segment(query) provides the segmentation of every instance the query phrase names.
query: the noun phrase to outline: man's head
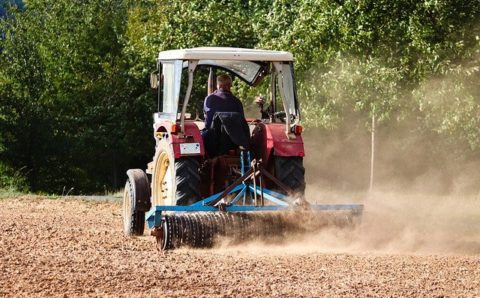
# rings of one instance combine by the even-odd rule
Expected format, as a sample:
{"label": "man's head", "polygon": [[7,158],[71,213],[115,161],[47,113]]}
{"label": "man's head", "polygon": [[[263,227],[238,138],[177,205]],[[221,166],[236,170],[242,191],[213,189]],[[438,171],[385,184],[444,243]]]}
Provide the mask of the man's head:
{"label": "man's head", "polygon": [[230,76],[225,74],[224,74],[217,76],[217,89],[221,89],[226,91],[230,91],[232,84],[232,80]]}

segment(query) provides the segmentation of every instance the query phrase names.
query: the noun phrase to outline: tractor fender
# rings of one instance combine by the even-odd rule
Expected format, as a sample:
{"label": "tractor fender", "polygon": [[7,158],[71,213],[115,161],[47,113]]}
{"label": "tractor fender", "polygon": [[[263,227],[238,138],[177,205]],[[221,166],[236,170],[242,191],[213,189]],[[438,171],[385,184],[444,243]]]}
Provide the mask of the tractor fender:
{"label": "tractor fender", "polygon": [[277,156],[282,156],[286,157],[291,156],[297,156],[301,157],[305,156],[304,145],[303,139],[301,135],[295,135],[295,138],[289,138],[285,132],[285,124],[279,123],[257,123],[252,135],[252,143],[256,156],[262,158],[264,163],[268,164],[269,159],[272,155]]}
{"label": "tractor fender", "polygon": [[[163,138],[167,138],[168,142],[171,144],[175,159],[182,157],[191,156],[195,156],[202,157],[205,155],[205,151],[202,137],[199,129],[197,125],[192,121],[185,121],[185,134],[181,135],[179,131],[179,122],[175,123],[171,121],[159,121],[154,124],[155,139],[158,141]],[[200,150],[195,150],[194,152],[182,153],[181,150],[181,144],[188,144],[186,143],[198,144]],[[172,131],[172,127],[173,129],[176,124],[176,131]]]}

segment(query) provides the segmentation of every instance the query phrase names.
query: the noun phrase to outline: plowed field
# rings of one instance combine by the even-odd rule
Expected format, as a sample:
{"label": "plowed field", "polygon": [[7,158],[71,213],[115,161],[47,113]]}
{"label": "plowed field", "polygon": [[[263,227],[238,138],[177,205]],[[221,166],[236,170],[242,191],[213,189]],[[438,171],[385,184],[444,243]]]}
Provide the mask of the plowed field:
{"label": "plowed field", "polygon": [[[145,296],[168,297],[172,296],[245,297],[278,296],[282,297],[359,296],[459,296],[474,297],[480,295],[480,242],[476,231],[468,239],[449,233],[448,227],[442,228],[443,234],[427,228],[417,231],[400,229],[401,223],[393,220],[380,222],[385,228],[372,237],[373,230],[357,230],[348,235],[332,231],[308,239],[287,241],[284,245],[270,245],[255,243],[232,247],[219,247],[208,250],[183,249],[164,253],[156,251],[154,237],[147,236],[130,239],[124,238],[121,231],[121,205],[117,202],[97,202],[68,199],[49,199],[38,197],[0,199],[0,296],[127,296]],[[452,236],[449,246],[440,247],[447,235]],[[476,224],[480,219],[471,219]]]}

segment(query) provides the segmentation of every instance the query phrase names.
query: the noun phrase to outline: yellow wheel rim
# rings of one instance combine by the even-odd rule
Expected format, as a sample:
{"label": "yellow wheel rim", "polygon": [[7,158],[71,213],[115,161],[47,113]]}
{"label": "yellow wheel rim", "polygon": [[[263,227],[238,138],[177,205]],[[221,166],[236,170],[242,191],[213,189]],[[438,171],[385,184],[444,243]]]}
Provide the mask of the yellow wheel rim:
{"label": "yellow wheel rim", "polygon": [[130,185],[127,181],[127,183],[125,187],[123,199],[123,209],[122,209],[124,233],[128,233],[130,228],[131,214],[131,207],[132,209],[131,202],[131,192]]}
{"label": "yellow wheel rim", "polygon": [[155,205],[165,205],[165,203],[168,199],[169,194],[168,193],[171,187],[169,179],[164,179],[167,175],[169,169],[170,161],[167,152],[163,152],[158,156],[155,168],[155,175],[154,186],[155,192],[154,201]]}

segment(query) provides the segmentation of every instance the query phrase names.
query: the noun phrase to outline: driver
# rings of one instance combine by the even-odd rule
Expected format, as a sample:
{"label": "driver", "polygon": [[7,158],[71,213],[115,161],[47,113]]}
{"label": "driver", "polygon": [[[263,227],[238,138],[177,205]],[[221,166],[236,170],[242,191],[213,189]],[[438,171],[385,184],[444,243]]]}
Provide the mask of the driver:
{"label": "driver", "polygon": [[213,118],[216,112],[236,112],[240,113],[243,118],[245,118],[242,104],[239,99],[234,96],[231,92],[232,80],[230,76],[225,74],[217,76],[217,90],[211,94],[207,96],[204,102],[205,125],[205,129],[208,130],[211,126]]}
{"label": "driver", "polygon": [[[211,157],[222,154],[230,146],[232,142],[242,147],[246,147],[249,139],[248,127],[246,122],[242,104],[239,99],[234,96],[231,92],[232,80],[230,76],[224,74],[217,77],[217,90],[207,96],[204,102],[205,127],[202,131],[202,135],[207,153]],[[229,127],[229,142],[217,134],[218,132],[212,127],[217,118],[221,121],[222,125]],[[237,116],[219,116],[218,112],[224,112],[233,113]],[[248,137],[244,138],[244,132],[248,133]]]}

